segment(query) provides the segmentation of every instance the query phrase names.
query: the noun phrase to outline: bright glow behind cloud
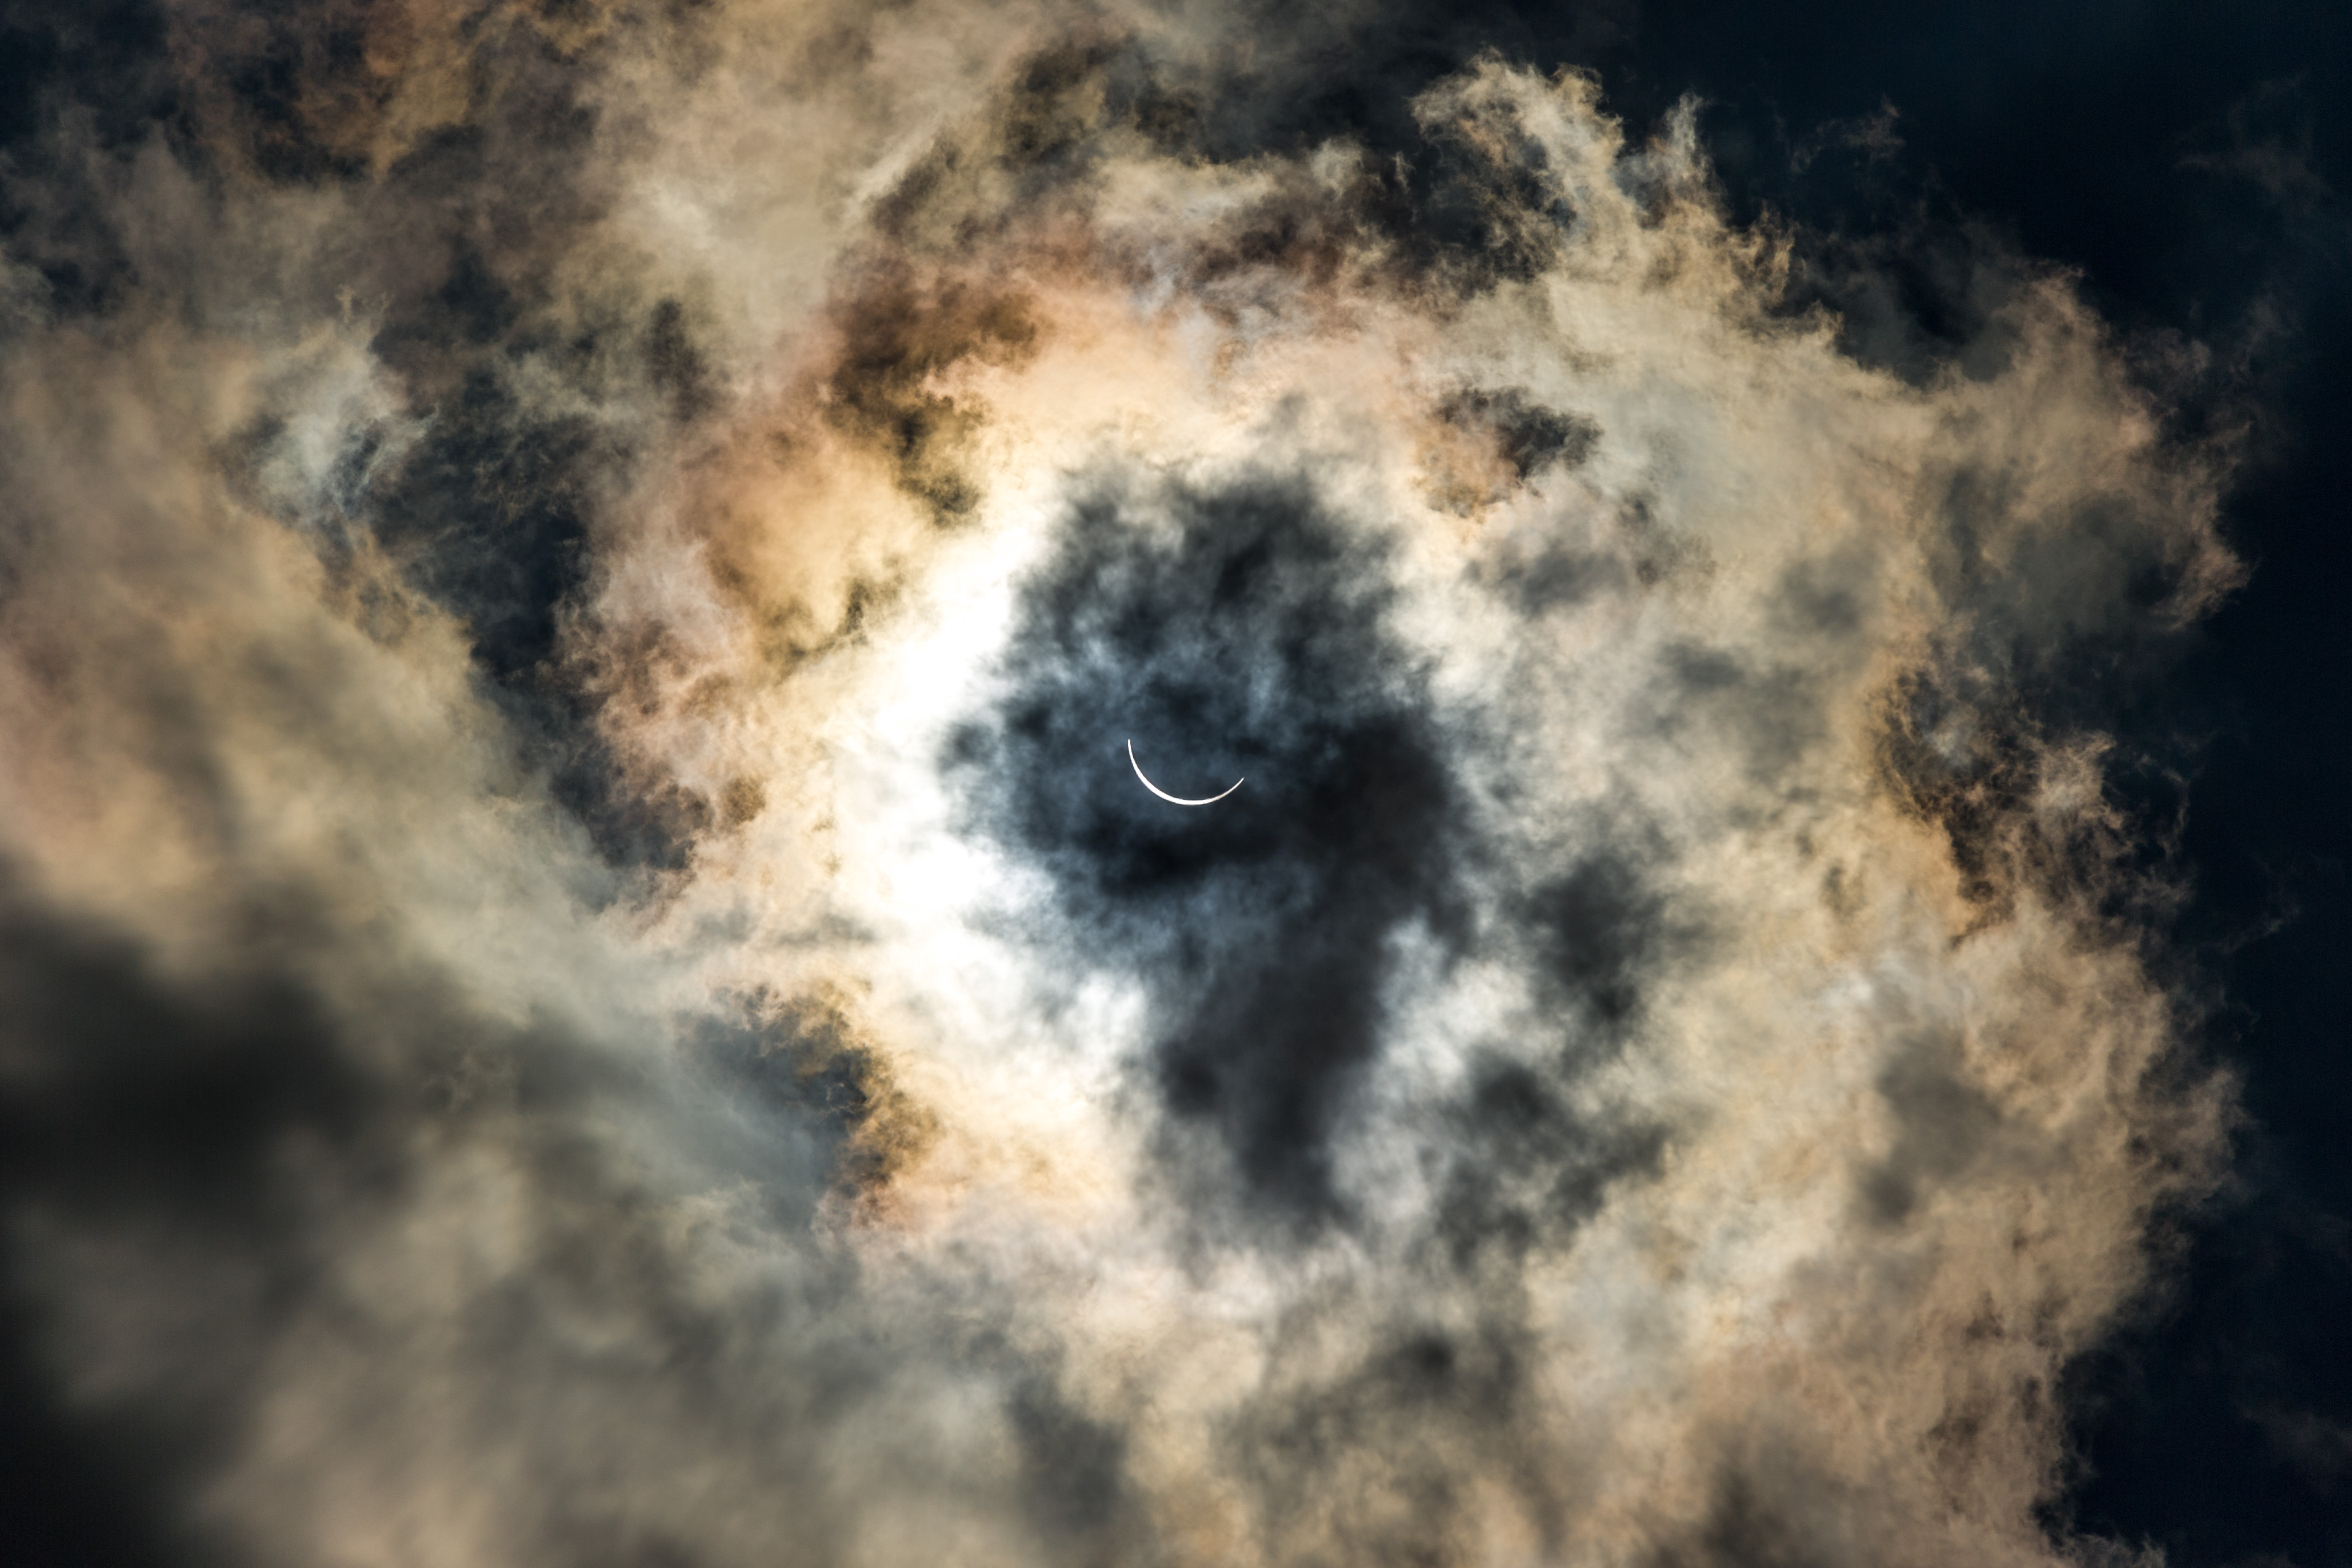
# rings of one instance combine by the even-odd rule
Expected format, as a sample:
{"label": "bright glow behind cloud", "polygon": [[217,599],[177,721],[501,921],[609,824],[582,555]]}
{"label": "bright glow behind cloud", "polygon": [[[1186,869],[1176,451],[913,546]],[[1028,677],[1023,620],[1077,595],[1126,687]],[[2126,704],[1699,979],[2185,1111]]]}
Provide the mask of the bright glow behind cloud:
{"label": "bright glow behind cloud", "polygon": [[[2227,1096],[2179,1068],[2179,1005],[2149,976],[2145,884],[2068,672],[2140,660],[2234,581],[2212,532],[2215,463],[2180,448],[2064,279],[2014,268],[1978,342],[1913,380],[1851,359],[1829,317],[1781,310],[1786,245],[1721,216],[1686,116],[1630,148],[1589,81],[1480,63],[1418,100],[1419,173],[1350,143],[1233,153],[1209,123],[1222,33],[932,9],[864,27],[802,12],[457,26],[428,7],[370,23],[369,93],[310,99],[338,173],[291,182],[229,103],[199,156],[152,147],[70,187],[136,263],[117,303],[11,339],[1,699],[18,1014],[0,1062],[11,1100],[58,1131],[56,1175],[16,1195],[10,1238],[76,1394],[183,1434],[188,1515],[240,1558],[284,1563],[829,1562],[2035,1563],[2095,1548],[2048,1538],[2034,1510],[2063,1479],[2060,1372],[2145,1284],[2153,1216],[2210,1179]],[[1129,736],[1177,794],[1249,785],[1199,813],[1153,801],[1127,771]],[[189,14],[192,81],[237,35]]]}

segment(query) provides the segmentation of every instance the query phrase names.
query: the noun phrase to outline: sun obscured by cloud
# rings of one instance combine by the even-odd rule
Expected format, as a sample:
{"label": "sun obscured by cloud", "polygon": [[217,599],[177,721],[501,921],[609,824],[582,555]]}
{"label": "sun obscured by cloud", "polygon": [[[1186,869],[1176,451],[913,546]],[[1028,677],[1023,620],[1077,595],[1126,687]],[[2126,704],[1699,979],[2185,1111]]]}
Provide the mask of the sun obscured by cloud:
{"label": "sun obscured by cloud", "polygon": [[[1252,142],[1250,106],[1301,66],[1224,17],[914,5],[870,20],[816,8],[333,8],[277,22],[190,7],[173,24],[186,125],[15,174],[61,214],[38,268],[89,282],[11,318],[0,637],[8,959],[5,1094],[11,1263],[71,1396],[165,1434],[176,1510],[236,1561],[818,1563],[2042,1563],[2123,1550],[2052,1534],[2044,1511],[2066,1476],[2062,1372],[2146,1286],[2162,1218],[2214,1178],[2229,1089],[2182,1064],[2186,1008],[2151,963],[2163,884],[2105,791],[2097,669],[2147,668],[2238,577],[2213,529],[2222,457],[2183,445],[2065,277],[2011,259],[1986,277],[1984,331],[1926,374],[1858,362],[1826,312],[1790,305],[1788,234],[1727,218],[1685,111],[1630,138],[1589,78],[1481,59],[1411,102],[1412,154],[1351,139]],[[1179,795],[1247,784],[1212,809],[1167,806],[1130,776],[1130,740]]]}

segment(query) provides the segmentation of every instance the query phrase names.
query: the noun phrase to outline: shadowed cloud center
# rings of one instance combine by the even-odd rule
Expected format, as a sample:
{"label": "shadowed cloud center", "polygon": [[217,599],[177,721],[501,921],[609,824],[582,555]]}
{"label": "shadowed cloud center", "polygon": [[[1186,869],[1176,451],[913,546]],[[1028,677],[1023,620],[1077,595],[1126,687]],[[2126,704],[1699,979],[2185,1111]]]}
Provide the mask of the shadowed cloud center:
{"label": "shadowed cloud center", "polygon": [[[1458,942],[1464,920],[1453,866],[1465,843],[1458,798],[1422,671],[1389,629],[1386,552],[1326,513],[1304,488],[1264,482],[1152,499],[1097,497],[1075,507],[1055,555],[1026,587],[1007,668],[1013,689],[991,721],[959,731],[951,758],[992,835],[1048,872],[1068,932],[1089,961],[1141,975],[1154,998],[1149,1082],[1175,1120],[1213,1132],[1251,1195],[1296,1217],[1332,1213],[1328,1142],[1337,1102],[1381,1045],[1387,943],[1409,921]],[[1131,775],[1122,748],[1129,734],[1157,781],[1178,794],[1246,773],[1248,787],[1212,807],[1188,811],[1154,798]]]}

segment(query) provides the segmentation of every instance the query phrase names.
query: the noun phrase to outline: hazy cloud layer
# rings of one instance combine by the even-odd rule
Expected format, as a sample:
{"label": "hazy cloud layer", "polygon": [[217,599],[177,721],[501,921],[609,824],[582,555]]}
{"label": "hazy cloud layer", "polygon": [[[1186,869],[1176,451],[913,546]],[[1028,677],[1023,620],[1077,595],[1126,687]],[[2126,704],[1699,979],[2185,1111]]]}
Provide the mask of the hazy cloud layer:
{"label": "hazy cloud layer", "polygon": [[[2103,788],[2102,681],[2150,667],[2237,579],[2212,527],[2221,455],[2186,446],[2065,278],[1991,252],[1961,258],[1982,327],[1951,354],[1857,343],[1790,281],[1788,237],[1723,217],[1687,116],[1628,132],[1586,79],[1477,61],[1347,139],[1261,133],[1352,23],[1276,41],[1213,8],[446,5],[176,8],[135,77],[156,118],[112,126],[58,94],[16,166],[0,397],[0,1148],[9,1282],[58,1400],[137,1434],[159,1525],[198,1559],[290,1563],[2032,1563],[2128,1555],[2047,1528],[2067,1466],[2062,1371],[2149,1284],[2164,1210],[2205,1190],[2224,1151],[2229,1090],[2183,1064],[2188,1004],[2154,977],[2150,914],[2168,897]],[[1892,113],[1822,135],[1875,148]]]}

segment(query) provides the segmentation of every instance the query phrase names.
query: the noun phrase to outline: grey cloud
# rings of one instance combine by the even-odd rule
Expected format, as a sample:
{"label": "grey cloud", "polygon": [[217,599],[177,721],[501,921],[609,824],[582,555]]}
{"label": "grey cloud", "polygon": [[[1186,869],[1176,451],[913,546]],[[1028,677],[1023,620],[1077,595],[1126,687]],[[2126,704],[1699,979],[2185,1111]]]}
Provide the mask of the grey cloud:
{"label": "grey cloud", "polygon": [[[1378,1049],[1384,942],[1402,921],[1458,925],[1452,867],[1463,848],[1441,738],[1412,658],[1381,626],[1388,594],[1381,542],[1328,515],[1307,489],[1264,481],[1219,489],[1106,496],[1074,509],[1059,558],[1027,588],[1001,721],[958,737],[989,823],[1051,869],[1076,941],[1098,963],[1128,953],[1162,1000],[1163,1032],[1152,1050],[1154,1088],[1178,1122],[1211,1127],[1250,1191],[1310,1215],[1333,1205],[1322,1147],[1339,1095]],[[1243,776],[1245,789],[1209,813],[1167,806],[1135,787],[1115,746],[1128,738],[1173,777]]]}

